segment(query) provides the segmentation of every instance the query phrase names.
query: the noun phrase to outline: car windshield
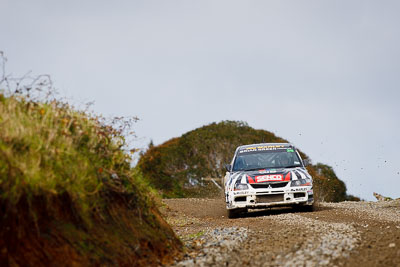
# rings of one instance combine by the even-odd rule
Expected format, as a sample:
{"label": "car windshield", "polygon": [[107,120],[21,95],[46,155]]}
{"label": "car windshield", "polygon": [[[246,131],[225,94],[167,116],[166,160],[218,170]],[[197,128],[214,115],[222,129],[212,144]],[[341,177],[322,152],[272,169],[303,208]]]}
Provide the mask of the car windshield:
{"label": "car windshield", "polygon": [[233,165],[232,171],[245,171],[262,169],[273,168],[279,168],[298,167],[302,166],[299,158],[295,150],[290,148],[291,149],[285,149],[266,151],[256,151],[241,153],[239,152],[237,156]]}

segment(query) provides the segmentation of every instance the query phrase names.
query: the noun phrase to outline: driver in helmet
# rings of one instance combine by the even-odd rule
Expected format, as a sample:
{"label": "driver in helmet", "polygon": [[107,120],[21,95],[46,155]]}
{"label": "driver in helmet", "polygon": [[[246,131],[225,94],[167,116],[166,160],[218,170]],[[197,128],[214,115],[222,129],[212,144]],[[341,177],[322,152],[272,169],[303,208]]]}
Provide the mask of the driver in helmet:
{"label": "driver in helmet", "polygon": [[286,167],[291,165],[291,161],[289,157],[286,153],[282,153],[279,157],[279,160],[282,167]]}

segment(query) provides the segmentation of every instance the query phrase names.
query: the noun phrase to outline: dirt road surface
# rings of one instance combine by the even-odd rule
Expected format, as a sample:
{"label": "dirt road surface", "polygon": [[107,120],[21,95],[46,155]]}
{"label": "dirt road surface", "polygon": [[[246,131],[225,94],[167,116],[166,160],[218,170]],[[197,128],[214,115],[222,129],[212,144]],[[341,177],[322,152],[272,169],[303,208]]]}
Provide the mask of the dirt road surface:
{"label": "dirt road surface", "polygon": [[165,205],[162,209],[163,214],[176,233],[185,244],[185,256],[174,263],[175,266],[400,266],[400,200],[384,202],[360,202],[318,203],[315,212],[296,212],[290,208],[251,211],[246,215],[236,219],[228,219],[226,214],[225,205],[222,199],[169,199],[164,201]]}

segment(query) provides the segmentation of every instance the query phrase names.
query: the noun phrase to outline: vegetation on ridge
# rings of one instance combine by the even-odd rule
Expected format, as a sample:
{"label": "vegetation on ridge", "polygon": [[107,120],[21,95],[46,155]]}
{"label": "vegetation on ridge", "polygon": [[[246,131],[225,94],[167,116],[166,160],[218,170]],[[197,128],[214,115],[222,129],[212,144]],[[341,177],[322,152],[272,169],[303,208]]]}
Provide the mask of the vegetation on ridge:
{"label": "vegetation on ridge", "polygon": [[121,132],[124,128],[116,128],[107,124],[99,117],[91,116],[84,112],[76,110],[67,104],[56,100],[33,101],[28,94],[13,93],[7,95],[3,92],[0,97],[0,209],[2,216],[0,223],[0,265],[57,265],[66,263],[84,265],[108,264],[113,265],[144,265],[170,259],[180,250],[181,244],[165,221],[161,218],[155,203],[156,199],[139,171],[132,168],[130,164],[130,157],[124,150],[125,139]]}
{"label": "vegetation on ridge", "polygon": [[[138,163],[140,169],[153,186],[161,191],[167,197],[209,196],[213,194],[218,194],[218,188],[209,182],[201,179],[207,177],[224,177],[225,171],[224,164],[230,162],[237,146],[246,144],[261,143],[272,143],[289,142],[284,139],[276,136],[272,133],[264,130],[255,130],[243,122],[233,121],[223,121],[219,123],[212,123],[186,133],[178,138],[174,138],[158,146],[151,146],[141,157]],[[320,200],[331,201],[341,201],[347,199],[345,184],[337,178],[331,167],[323,164],[319,164],[307,167],[314,178],[314,188],[316,197]],[[309,158],[304,153],[300,152],[303,158]]]}

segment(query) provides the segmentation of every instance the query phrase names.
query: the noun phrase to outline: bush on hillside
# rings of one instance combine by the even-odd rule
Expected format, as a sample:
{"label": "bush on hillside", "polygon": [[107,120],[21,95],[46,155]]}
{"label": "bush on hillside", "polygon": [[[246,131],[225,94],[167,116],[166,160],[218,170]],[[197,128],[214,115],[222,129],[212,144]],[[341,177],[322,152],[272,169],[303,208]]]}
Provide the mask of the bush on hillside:
{"label": "bush on hillside", "polygon": [[345,183],[338,178],[333,170],[330,166],[324,164],[319,163],[308,167],[309,174],[313,176],[314,181],[314,185],[315,193],[318,197],[318,201],[337,202],[347,200],[346,188]]}
{"label": "bush on hillside", "polygon": [[[207,177],[222,178],[225,174],[224,164],[230,162],[237,147],[241,145],[265,142],[266,143],[274,143],[289,142],[284,139],[276,136],[272,133],[264,130],[257,130],[250,127],[245,122],[231,121],[223,121],[219,123],[213,123],[196,129],[184,134],[178,138],[174,138],[158,146],[151,146],[141,157],[138,163],[138,167],[153,186],[161,191],[165,197],[209,196],[217,193],[218,189],[212,183],[204,181],[200,178]],[[340,201],[346,199],[346,188],[344,183],[336,177],[331,167],[321,164],[307,167],[314,178],[316,197],[326,201]],[[303,159],[308,158],[304,153],[299,151]]]}

